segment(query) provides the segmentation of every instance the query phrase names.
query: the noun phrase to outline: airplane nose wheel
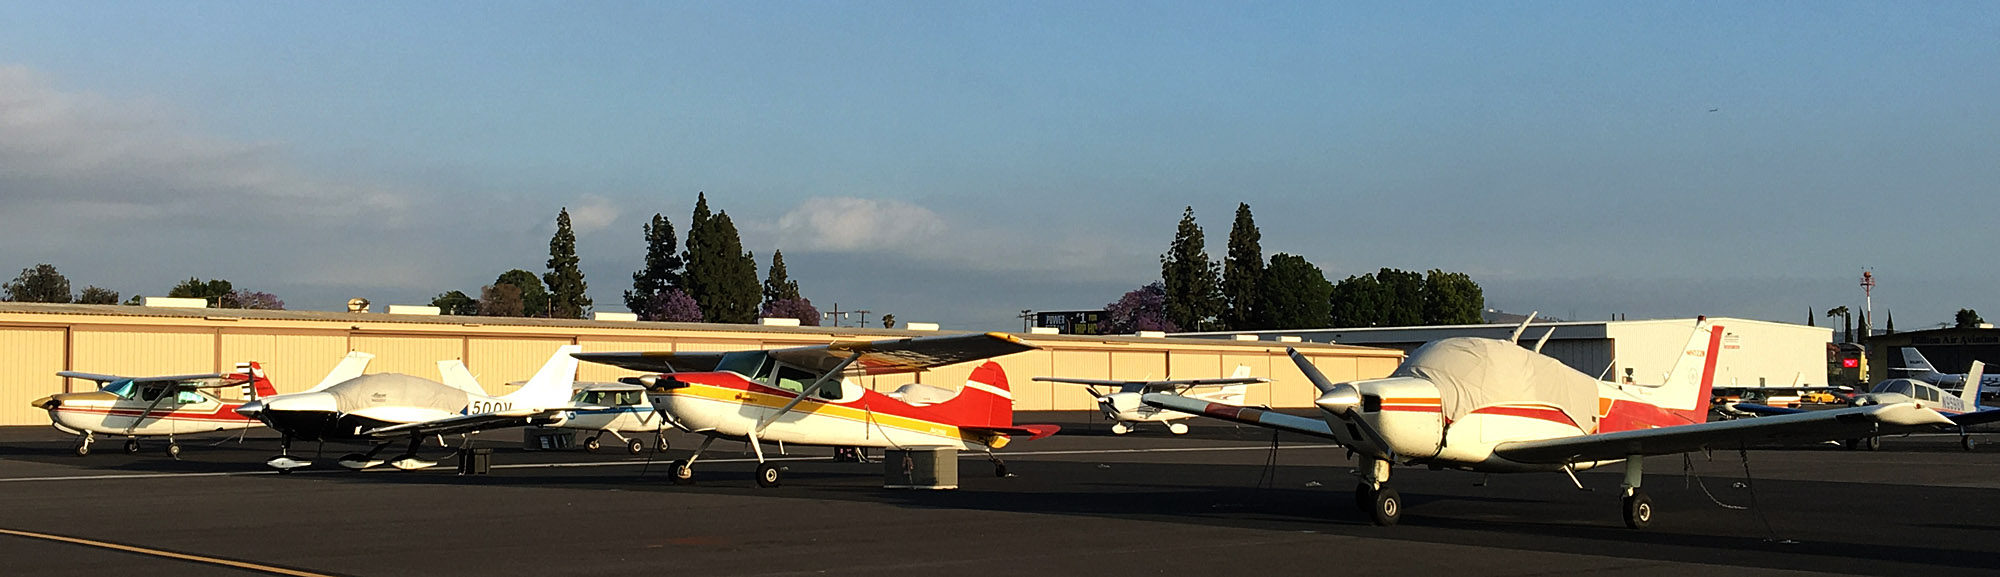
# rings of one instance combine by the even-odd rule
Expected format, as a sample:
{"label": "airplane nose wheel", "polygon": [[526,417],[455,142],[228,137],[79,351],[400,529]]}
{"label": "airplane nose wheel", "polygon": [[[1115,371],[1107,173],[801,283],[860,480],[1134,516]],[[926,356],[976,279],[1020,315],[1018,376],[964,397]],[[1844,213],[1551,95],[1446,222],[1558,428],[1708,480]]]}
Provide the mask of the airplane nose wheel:
{"label": "airplane nose wheel", "polygon": [[140,450],[140,445],[137,439],[128,439],[124,445],[124,451],[128,454],[137,454]]}
{"label": "airplane nose wheel", "polygon": [[84,437],[75,450],[75,454],[80,457],[87,456],[90,452],[90,447],[93,441],[88,437]]}
{"label": "airplane nose wheel", "polygon": [[768,463],[763,463],[758,465],[756,470],[758,486],[767,488],[779,486],[781,474],[779,469],[776,465]]}
{"label": "airplane nose wheel", "polygon": [[589,452],[598,452],[601,448],[601,442],[598,436],[591,436],[585,440],[584,445],[585,450]]}
{"label": "airplane nose wheel", "polygon": [[172,459],[178,460],[181,453],[181,446],[176,443],[170,443],[167,448],[167,453]]}
{"label": "airplane nose wheel", "polygon": [[1634,529],[1643,529],[1649,527],[1653,511],[1653,505],[1648,494],[1635,488],[1632,494],[1623,498],[1624,520],[1627,527]]}
{"label": "airplane nose wheel", "polygon": [[1379,526],[1394,526],[1399,522],[1401,511],[1401,501],[1399,493],[1393,488],[1385,485],[1378,489],[1368,490],[1364,483],[1362,488],[1357,489],[1357,500],[1366,499],[1366,506],[1370,514],[1372,523]]}

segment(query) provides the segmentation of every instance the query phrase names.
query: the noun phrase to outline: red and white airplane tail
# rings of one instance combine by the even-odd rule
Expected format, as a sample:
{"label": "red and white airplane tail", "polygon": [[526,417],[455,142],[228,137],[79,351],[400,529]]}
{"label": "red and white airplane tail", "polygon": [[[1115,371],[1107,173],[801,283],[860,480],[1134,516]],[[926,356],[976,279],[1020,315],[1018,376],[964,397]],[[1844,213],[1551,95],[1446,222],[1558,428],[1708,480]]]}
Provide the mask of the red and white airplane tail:
{"label": "red and white airplane tail", "polygon": [[1012,426],[1013,396],[1003,370],[997,362],[988,361],[973,371],[964,386],[957,395],[946,401],[927,407],[957,426],[1003,428]]}
{"label": "red and white airplane tail", "polygon": [[1644,395],[1658,407],[1680,412],[1694,422],[1705,421],[1716,373],[1716,368],[1725,333],[1724,327],[1710,324],[1702,317],[1663,382],[1646,390]]}

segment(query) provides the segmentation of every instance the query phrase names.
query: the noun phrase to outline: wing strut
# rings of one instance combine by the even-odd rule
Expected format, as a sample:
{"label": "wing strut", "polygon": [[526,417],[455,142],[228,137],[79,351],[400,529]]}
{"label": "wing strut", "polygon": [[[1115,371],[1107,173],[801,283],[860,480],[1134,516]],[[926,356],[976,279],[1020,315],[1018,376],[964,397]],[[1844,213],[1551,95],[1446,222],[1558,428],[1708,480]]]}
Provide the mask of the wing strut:
{"label": "wing strut", "polygon": [[837,383],[843,371],[861,357],[862,351],[856,350],[812,383],[805,387],[790,401],[782,407],[774,414],[759,422],[753,431],[753,446],[755,434],[760,433],[779,418],[788,413],[798,404],[820,389],[830,381]]}

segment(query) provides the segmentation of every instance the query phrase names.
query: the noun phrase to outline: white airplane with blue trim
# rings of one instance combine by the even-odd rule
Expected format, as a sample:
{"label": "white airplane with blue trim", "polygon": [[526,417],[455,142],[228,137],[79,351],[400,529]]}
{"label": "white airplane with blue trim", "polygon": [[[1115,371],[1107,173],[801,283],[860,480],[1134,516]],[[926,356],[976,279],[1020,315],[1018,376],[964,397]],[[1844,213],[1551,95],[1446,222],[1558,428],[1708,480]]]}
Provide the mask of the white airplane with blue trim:
{"label": "white airplane with blue trim", "polygon": [[[670,449],[664,434],[665,422],[648,401],[644,386],[624,383],[575,383],[568,403],[582,408],[568,411],[544,427],[583,431],[591,433],[582,444],[589,453],[602,450],[602,436],[608,434],[617,439],[632,454],[641,454],[647,447],[639,435],[654,435],[656,450],[663,452]],[[483,394],[483,388],[462,362],[455,360],[439,361],[439,370],[445,382],[458,388]]]}
{"label": "white airplane with blue trim", "polygon": [[[1886,380],[1874,386],[1868,393],[1857,395],[1849,402],[1854,407],[1900,403],[1915,403],[1944,415],[1956,425],[1956,432],[1960,435],[1962,448],[1969,451],[1977,447],[1968,430],[1970,426],[2000,419],[2000,407],[1988,407],[1980,405],[1976,387],[1962,387],[1954,393],[1927,382],[1911,378],[1899,378]],[[1799,409],[1738,403],[1738,409],[1761,415],[1781,415],[1805,412]],[[1880,448],[1880,435],[1847,440],[1847,448],[1875,450]],[[1973,361],[1969,372],[1961,375],[1961,382],[1980,382],[1984,373],[1984,362]]]}
{"label": "white airplane with blue trim", "polygon": [[2000,374],[1968,377],[1968,373],[1950,374],[1940,372],[1915,347],[1899,347],[1904,366],[1900,368],[1890,368],[1889,371],[1907,373],[1906,378],[1948,389],[1961,389],[1967,381],[1980,383],[1979,390],[2000,389]]}
{"label": "white airplane with blue trim", "polygon": [[[1140,398],[1147,393],[1167,393],[1234,405],[1246,404],[1248,384],[1268,382],[1266,378],[1249,376],[1250,368],[1240,364],[1234,374],[1226,378],[1147,380],[1109,380],[1054,377],[1034,377],[1035,381],[1082,385],[1094,396],[1107,418],[1115,422],[1109,430],[1116,436],[1133,431],[1138,423],[1166,423],[1170,434],[1179,435],[1189,432],[1188,425],[1174,421],[1192,418],[1194,414],[1157,408],[1143,403]],[[1099,393],[1099,386],[1113,388],[1111,392]],[[1213,388],[1193,395],[1189,391]]]}

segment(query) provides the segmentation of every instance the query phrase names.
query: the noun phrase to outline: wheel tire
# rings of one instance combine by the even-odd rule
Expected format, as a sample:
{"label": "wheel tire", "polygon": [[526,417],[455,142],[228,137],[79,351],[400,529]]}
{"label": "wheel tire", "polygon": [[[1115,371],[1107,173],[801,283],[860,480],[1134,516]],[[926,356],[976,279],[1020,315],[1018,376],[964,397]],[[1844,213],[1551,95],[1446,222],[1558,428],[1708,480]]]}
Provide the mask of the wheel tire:
{"label": "wheel tire", "polygon": [[1190,429],[1188,425],[1183,423],[1170,423],[1168,426],[1170,433],[1176,435],[1183,435],[1189,432]]}
{"label": "wheel tire", "polygon": [[670,480],[673,484],[682,485],[692,484],[693,480],[693,473],[690,466],[683,461],[677,460],[668,462],[669,476]]}
{"label": "wheel tire", "polygon": [[1653,506],[1649,496],[1641,491],[1635,490],[1633,494],[1623,498],[1623,512],[1625,525],[1629,528],[1636,529],[1644,529],[1649,526],[1654,513]]}
{"label": "wheel tire", "polygon": [[291,474],[292,470],[288,468],[284,469],[278,469],[276,474],[285,475]]}
{"label": "wheel tire", "polygon": [[599,451],[601,448],[601,442],[597,437],[586,438],[584,445],[585,451],[594,453]]}
{"label": "wheel tire", "polygon": [[632,439],[628,441],[627,447],[629,453],[635,455],[643,453],[645,449],[645,444],[640,439]]}
{"label": "wheel tire", "polygon": [[1973,451],[1976,446],[1976,442],[1969,436],[1962,436],[1961,443],[1962,448],[1967,451]]}
{"label": "wheel tire", "polygon": [[75,450],[75,454],[80,457],[86,456],[91,452],[90,443],[84,442],[78,445]]}
{"label": "wheel tire", "polygon": [[666,437],[662,436],[657,436],[655,440],[654,449],[656,453],[666,453],[670,448],[670,444]]}
{"label": "wheel tire", "polygon": [[178,460],[181,453],[181,447],[176,443],[170,443],[167,448],[166,454],[174,459]]}
{"label": "wheel tire", "polygon": [[1390,487],[1384,486],[1374,493],[1371,505],[1371,517],[1375,525],[1382,526],[1394,526],[1399,522],[1401,513],[1401,505],[1400,496],[1396,490]]}
{"label": "wheel tire", "polygon": [[1110,431],[1115,435],[1123,435],[1133,430],[1129,426],[1121,422],[1122,423],[1116,423],[1110,427]]}
{"label": "wheel tire", "polygon": [[776,465],[768,463],[758,464],[756,471],[756,479],[759,486],[767,488],[776,487],[780,485],[782,475],[780,470]]}
{"label": "wheel tire", "polygon": [[1881,445],[1881,440],[1879,436],[1875,437],[1868,437],[1863,441],[1865,449],[1869,451],[1876,451],[1880,449]]}
{"label": "wheel tire", "polygon": [[124,451],[128,454],[137,454],[140,450],[140,443],[135,439],[128,439],[124,445]]}

